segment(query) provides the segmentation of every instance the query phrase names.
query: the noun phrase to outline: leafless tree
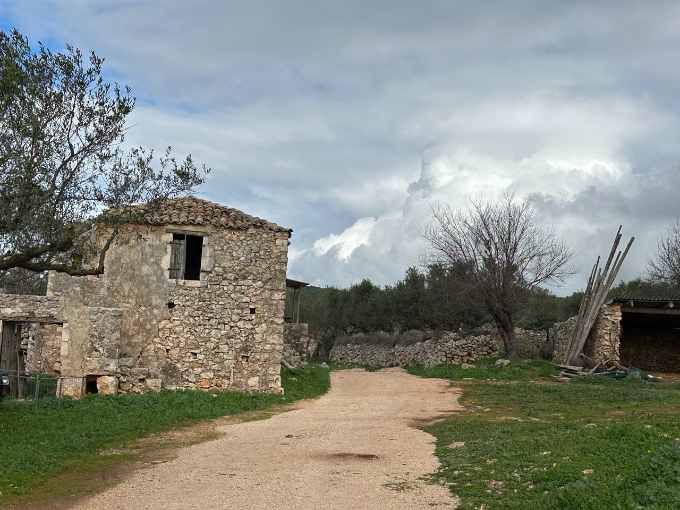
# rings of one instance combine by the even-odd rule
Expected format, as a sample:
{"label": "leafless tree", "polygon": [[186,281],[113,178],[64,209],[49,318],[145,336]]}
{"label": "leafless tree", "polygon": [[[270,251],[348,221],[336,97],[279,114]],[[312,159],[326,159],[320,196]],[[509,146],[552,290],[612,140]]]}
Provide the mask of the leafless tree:
{"label": "leafless tree", "polygon": [[470,268],[470,278],[488,311],[493,318],[506,350],[506,356],[517,358],[517,348],[514,327],[513,316],[518,306],[530,290],[548,282],[562,282],[569,273],[567,265],[572,253],[553,233],[540,227],[537,223],[535,211],[528,202],[517,199],[509,193],[498,202],[471,201],[470,207],[464,210],[454,210],[445,205],[438,205],[433,210],[433,221],[425,234],[435,257],[448,264]]}
{"label": "leafless tree", "polygon": [[649,263],[649,275],[652,280],[669,284],[680,287],[680,220],[672,227],[671,227],[664,237],[659,240],[656,258]]}

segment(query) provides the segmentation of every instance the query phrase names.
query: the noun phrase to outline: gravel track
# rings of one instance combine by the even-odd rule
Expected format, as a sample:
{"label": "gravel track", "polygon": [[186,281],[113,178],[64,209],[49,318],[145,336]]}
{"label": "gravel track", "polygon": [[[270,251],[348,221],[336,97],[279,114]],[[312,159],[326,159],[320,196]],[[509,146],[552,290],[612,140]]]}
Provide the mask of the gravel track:
{"label": "gravel track", "polygon": [[434,454],[434,438],[416,427],[420,424],[460,409],[458,402],[459,391],[442,380],[417,378],[397,368],[371,372],[355,369],[332,372],[332,389],[322,398],[301,402],[292,409],[265,420],[218,426],[221,438],[178,450],[176,459],[134,472],[123,482],[79,503],[75,508],[83,510],[130,509],[188,510],[197,509],[412,509],[454,508],[456,503],[446,487],[429,483],[421,479],[437,470],[438,462]]}

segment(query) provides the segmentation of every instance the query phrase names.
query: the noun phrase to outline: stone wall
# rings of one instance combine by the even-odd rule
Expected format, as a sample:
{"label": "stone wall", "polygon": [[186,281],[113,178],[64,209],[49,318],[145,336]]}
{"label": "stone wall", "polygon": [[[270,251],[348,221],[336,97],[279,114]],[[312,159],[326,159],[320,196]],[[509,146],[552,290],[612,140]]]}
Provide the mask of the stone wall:
{"label": "stone wall", "polygon": [[621,321],[622,317],[621,306],[617,304],[604,305],[598,316],[597,320],[591,331],[584,347],[584,354],[596,363],[607,361],[620,361],[620,353]]}
{"label": "stone wall", "polygon": [[[460,332],[445,332],[439,335],[414,330],[401,335],[389,335],[385,333],[379,333],[375,335],[355,335],[341,339],[331,350],[330,360],[337,363],[352,364],[376,367],[403,366],[411,364],[430,366],[447,363],[452,364],[470,363],[482,357],[501,356],[504,351],[502,341],[493,327],[486,327],[477,333],[467,335]],[[516,329],[518,341],[519,351],[523,357],[538,357],[546,338],[545,332]]]}
{"label": "stone wall", "polygon": [[576,325],[576,315],[563,322],[555,324],[550,331],[550,335],[553,345],[553,361],[560,363],[567,363],[568,349],[572,334]]}
{"label": "stone wall", "polygon": [[[620,351],[621,322],[622,314],[620,305],[614,303],[603,306],[584,346],[584,354],[595,363],[610,361],[620,361]],[[558,363],[567,363],[568,348],[576,323],[577,317],[572,317],[566,321],[554,325],[550,332],[554,343],[554,349],[553,360]]]}
{"label": "stone wall", "polygon": [[4,320],[22,322],[22,321],[47,322],[61,322],[62,308],[62,303],[60,299],[54,297],[27,295],[0,294],[0,321]]}
{"label": "stone wall", "polygon": [[60,370],[60,346],[62,335],[63,308],[61,299],[53,297],[28,295],[0,294],[0,322],[5,321],[17,322],[21,323],[21,347],[26,353],[24,360],[24,369],[29,373],[45,373],[57,376]]}
{"label": "stone wall", "polygon": [[61,372],[61,347],[63,332],[63,325],[56,323],[25,323],[22,329],[22,335],[25,330],[26,334],[25,345],[21,345],[26,349],[25,366],[26,372],[54,375],[59,375]]}
{"label": "stone wall", "polygon": [[317,341],[310,336],[309,331],[308,324],[304,323],[284,323],[284,342],[283,359],[292,366],[299,366],[310,360],[315,353],[317,348]]}

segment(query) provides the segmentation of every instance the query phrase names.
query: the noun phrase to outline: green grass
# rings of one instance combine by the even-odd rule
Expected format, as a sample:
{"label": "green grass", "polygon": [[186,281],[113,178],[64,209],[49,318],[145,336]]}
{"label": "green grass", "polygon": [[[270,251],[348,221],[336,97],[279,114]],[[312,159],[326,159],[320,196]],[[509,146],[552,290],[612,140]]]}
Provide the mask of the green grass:
{"label": "green grass", "polygon": [[214,394],[198,391],[167,391],[141,395],[93,396],[77,401],[72,400],[43,402],[35,409],[31,403],[7,401],[0,403],[0,499],[25,493],[47,477],[70,465],[93,461],[102,449],[123,445],[128,442],[148,435],[192,422],[250,411],[264,410],[275,405],[318,396],[326,392],[330,385],[329,370],[312,364],[302,369],[281,371],[285,396],[228,392]]}
{"label": "green grass", "polygon": [[[499,369],[463,370],[457,367],[411,368],[411,372],[420,375],[455,379],[464,392],[462,402],[468,410],[427,428],[437,439],[437,451],[442,467],[437,477],[462,499],[461,508],[514,509],[680,509],[680,385],[629,380],[618,381],[592,377],[559,384],[542,378],[552,369],[538,361]],[[477,380],[466,381],[461,378],[472,377]]]}
{"label": "green grass", "polygon": [[429,367],[413,365],[406,368],[410,373],[424,377],[463,380],[469,379],[476,380],[529,380],[539,378],[546,378],[559,372],[550,362],[539,360],[531,360],[514,363],[506,367],[498,367],[494,365],[496,358],[484,358],[475,362],[472,368],[462,368],[458,365],[440,365]]}

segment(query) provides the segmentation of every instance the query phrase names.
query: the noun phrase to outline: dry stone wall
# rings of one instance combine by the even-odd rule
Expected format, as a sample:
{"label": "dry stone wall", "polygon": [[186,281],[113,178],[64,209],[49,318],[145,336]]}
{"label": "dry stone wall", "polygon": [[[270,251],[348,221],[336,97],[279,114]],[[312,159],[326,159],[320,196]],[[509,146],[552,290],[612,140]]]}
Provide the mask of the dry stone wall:
{"label": "dry stone wall", "polygon": [[[619,304],[613,303],[603,306],[584,346],[584,353],[592,362],[597,363],[608,361],[620,361],[620,352],[621,322],[622,312]],[[559,363],[567,363],[569,342],[576,326],[577,317],[572,317],[566,321],[554,325],[550,332],[554,343],[554,349],[553,360]]]}
{"label": "dry stone wall", "polygon": [[317,348],[317,341],[310,336],[308,324],[304,323],[284,323],[284,342],[283,359],[292,366],[300,366],[311,359],[315,353]]}
{"label": "dry stone wall", "polygon": [[[476,334],[465,334],[461,332],[445,332],[440,335],[435,336],[426,332],[413,331],[400,335],[389,335],[385,333],[378,333],[374,335],[355,335],[343,338],[333,347],[330,357],[331,361],[344,364],[355,364],[374,367],[405,366],[411,364],[430,366],[441,364],[454,364],[471,363],[481,358],[503,355],[503,344],[496,331],[490,327],[486,327]],[[545,332],[516,329],[521,354],[526,357],[538,357],[546,338]]]}
{"label": "dry stone wall", "polygon": [[608,361],[620,362],[620,344],[622,312],[620,304],[610,304],[603,307],[584,347],[584,354],[596,363]]}
{"label": "dry stone wall", "polygon": [[576,326],[576,315],[563,322],[555,324],[550,331],[550,335],[553,346],[553,361],[560,363],[566,363],[567,361],[569,345],[573,332]]}

